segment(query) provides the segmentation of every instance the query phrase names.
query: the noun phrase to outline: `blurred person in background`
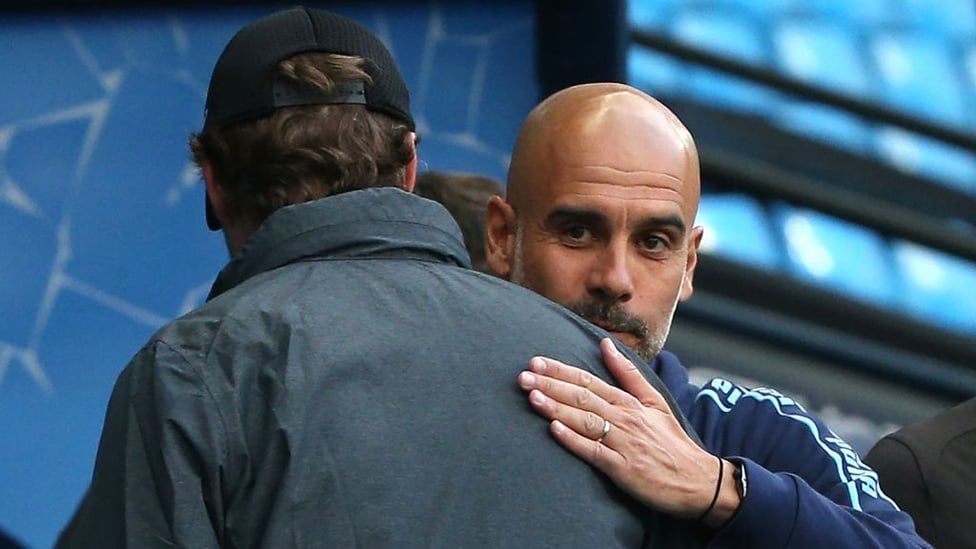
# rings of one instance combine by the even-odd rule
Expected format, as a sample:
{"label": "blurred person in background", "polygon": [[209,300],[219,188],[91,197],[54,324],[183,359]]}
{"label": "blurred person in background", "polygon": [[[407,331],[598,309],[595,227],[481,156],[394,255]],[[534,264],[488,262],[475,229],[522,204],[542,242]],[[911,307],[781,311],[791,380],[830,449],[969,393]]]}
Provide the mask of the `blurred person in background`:
{"label": "blurred person in background", "polygon": [[481,272],[490,272],[485,258],[485,248],[484,231],[487,203],[492,196],[504,196],[504,190],[499,182],[487,177],[466,173],[429,171],[418,174],[414,192],[418,195],[438,202],[447,208],[459,226],[474,269]]}
{"label": "blurred person in background", "polygon": [[[208,225],[222,231],[232,258],[217,277],[206,304],[161,328],[119,375],[109,404],[90,487],[58,542],[58,547],[665,547],[698,546],[697,525],[648,510],[593,469],[539,435],[544,423],[527,407],[512,379],[534,353],[552,353],[609,380],[597,347],[603,332],[529,290],[471,271],[459,229],[443,206],[413,195],[417,164],[415,127],[406,86],[389,52],[372,33],[350,20],[322,10],[295,8],[267,16],[237,32],[218,59],[210,82],[203,130],[191,137],[190,147],[206,185]],[[668,396],[666,408],[680,418],[675,402]],[[652,373],[649,381],[667,393]]]}
{"label": "blurred person in background", "polygon": [[877,471],[886,492],[914,519],[918,532],[938,549],[976,549],[976,397],[930,418],[905,427],[882,438],[865,457],[865,462]]}
{"label": "blurred person in background", "polygon": [[701,388],[692,384],[677,357],[663,349],[677,304],[691,297],[702,228],[694,225],[700,197],[700,176],[697,149],[688,129],[664,105],[633,87],[609,83],[574,86],[549,96],[528,115],[518,136],[510,167],[505,199],[493,198],[489,204],[486,233],[489,266],[495,273],[552,299],[606,330],[649,363],[674,396],[704,443],[704,449],[685,433],[663,404],[660,391],[650,386],[610,339],[603,342],[604,357],[620,388],[558,360],[536,357],[517,379],[534,409],[549,420],[551,434],[572,453],[598,468],[651,509],[698,521],[712,530],[714,547],[928,547],[914,531],[912,520],[882,493],[876,475],[847,443],[790,398],[769,388],[749,389],[723,379],[713,379]]}

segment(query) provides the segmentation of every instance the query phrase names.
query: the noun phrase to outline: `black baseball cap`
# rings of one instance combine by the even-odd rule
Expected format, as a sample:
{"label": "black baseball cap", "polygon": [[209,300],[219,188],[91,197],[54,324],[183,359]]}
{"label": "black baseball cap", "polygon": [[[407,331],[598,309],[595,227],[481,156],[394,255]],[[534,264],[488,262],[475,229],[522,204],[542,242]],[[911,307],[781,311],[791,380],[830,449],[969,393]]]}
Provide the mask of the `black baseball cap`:
{"label": "black baseball cap", "polygon": [[[320,9],[296,7],[266,16],[243,28],[230,40],[218,59],[211,77],[206,102],[204,130],[268,115],[277,108],[299,105],[354,103],[362,104],[369,110],[384,113],[408,125],[411,130],[416,130],[410,110],[408,89],[390,52],[372,32],[348,18]],[[300,89],[285,85],[276,79],[276,66],[284,59],[305,52],[322,52],[357,56],[365,59],[364,70],[371,77],[372,83],[349,82],[340,84],[333,93],[325,94],[316,90]],[[220,225],[207,199],[207,223],[212,230],[218,230]]]}

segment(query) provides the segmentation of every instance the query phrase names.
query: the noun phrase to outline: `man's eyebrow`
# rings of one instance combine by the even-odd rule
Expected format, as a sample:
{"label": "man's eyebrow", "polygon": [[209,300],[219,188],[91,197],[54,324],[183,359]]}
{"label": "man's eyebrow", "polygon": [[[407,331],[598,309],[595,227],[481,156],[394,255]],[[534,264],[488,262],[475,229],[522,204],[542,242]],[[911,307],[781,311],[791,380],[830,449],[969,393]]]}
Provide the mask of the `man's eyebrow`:
{"label": "man's eyebrow", "polygon": [[567,206],[560,206],[549,212],[544,221],[545,225],[551,227],[566,222],[576,222],[585,224],[590,226],[607,225],[607,217],[597,210]]}
{"label": "man's eyebrow", "polygon": [[[606,215],[598,210],[568,206],[560,206],[551,211],[545,218],[545,225],[551,227],[567,222],[573,222],[582,223],[593,227],[604,226],[609,223]],[[687,232],[687,227],[680,215],[666,215],[664,216],[652,216],[641,219],[634,227],[635,232],[665,229],[669,228],[677,232],[678,236],[682,236]]]}
{"label": "man's eyebrow", "polygon": [[667,216],[654,216],[641,219],[635,226],[635,231],[641,231],[665,228],[669,227],[675,230],[682,236],[686,233],[687,229],[686,225],[681,217],[677,215],[669,215]]}

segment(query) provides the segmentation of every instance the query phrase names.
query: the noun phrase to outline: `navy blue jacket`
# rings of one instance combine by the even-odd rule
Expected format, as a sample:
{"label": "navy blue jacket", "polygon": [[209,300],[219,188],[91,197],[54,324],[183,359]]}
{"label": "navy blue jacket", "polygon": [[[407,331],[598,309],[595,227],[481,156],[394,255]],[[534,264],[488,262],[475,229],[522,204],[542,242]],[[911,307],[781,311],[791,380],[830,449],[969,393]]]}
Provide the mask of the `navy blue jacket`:
{"label": "navy blue jacket", "polygon": [[747,389],[725,379],[715,378],[701,388],[691,384],[686,370],[674,354],[664,351],[651,365],[668,388],[708,450],[717,455],[740,458],[746,469],[748,484],[747,496],[732,520],[716,533],[710,547],[833,548],[873,548],[930,547],[915,532],[911,518],[899,509],[881,490],[876,473],[864,464],[852,448],[793,400],[769,388]]}

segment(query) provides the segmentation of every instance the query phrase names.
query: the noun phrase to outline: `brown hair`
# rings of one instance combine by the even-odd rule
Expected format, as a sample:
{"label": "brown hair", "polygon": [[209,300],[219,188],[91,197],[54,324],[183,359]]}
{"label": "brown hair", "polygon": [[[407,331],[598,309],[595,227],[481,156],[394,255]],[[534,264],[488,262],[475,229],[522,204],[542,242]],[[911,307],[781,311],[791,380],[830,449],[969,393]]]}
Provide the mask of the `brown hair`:
{"label": "brown hair", "polygon": [[[224,192],[225,213],[230,217],[244,220],[256,226],[281,207],[354,190],[372,187],[403,187],[407,166],[414,157],[415,151],[410,127],[384,114],[370,111],[358,104],[301,106],[281,108],[264,117],[204,130],[190,136],[190,148],[193,160],[199,168],[206,161],[211,165],[215,179]],[[328,93],[343,81],[369,82],[370,78],[363,68],[364,59],[354,56],[315,52],[296,55],[278,63],[278,77]]]}
{"label": "brown hair", "polygon": [[504,192],[500,183],[494,179],[466,173],[449,173],[432,171],[418,174],[414,193],[438,202],[446,207],[460,227],[474,269],[483,272],[490,272],[486,259],[485,242],[485,231],[487,204],[491,196],[503,196]]}

